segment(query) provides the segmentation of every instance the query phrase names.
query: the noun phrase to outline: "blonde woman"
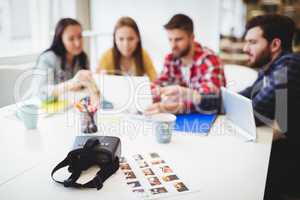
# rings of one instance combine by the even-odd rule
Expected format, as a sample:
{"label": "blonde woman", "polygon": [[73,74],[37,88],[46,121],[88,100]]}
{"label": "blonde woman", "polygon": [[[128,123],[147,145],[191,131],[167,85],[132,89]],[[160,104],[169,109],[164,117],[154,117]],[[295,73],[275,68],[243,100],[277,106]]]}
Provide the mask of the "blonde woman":
{"label": "blonde woman", "polygon": [[113,47],[105,52],[102,56],[99,62],[99,66],[96,68],[97,73],[104,72],[110,74],[125,75],[129,75],[140,76],[147,75],[151,81],[155,80],[157,75],[151,59],[146,51],[142,47],[140,32],[136,23],[132,18],[128,17],[123,17],[118,20],[115,26],[113,36]]}

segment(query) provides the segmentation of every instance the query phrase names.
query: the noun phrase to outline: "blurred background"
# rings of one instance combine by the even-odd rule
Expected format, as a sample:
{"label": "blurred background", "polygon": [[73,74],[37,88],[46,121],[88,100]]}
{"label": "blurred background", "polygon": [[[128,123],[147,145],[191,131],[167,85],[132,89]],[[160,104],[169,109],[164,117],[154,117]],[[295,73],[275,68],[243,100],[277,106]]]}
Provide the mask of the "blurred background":
{"label": "blurred background", "polygon": [[300,52],[300,0],[233,0],[228,0],[230,1],[222,0],[221,3],[221,16],[222,16],[220,20],[221,24],[220,37],[220,47],[219,52],[222,59],[225,64],[228,63],[244,65],[247,65],[246,60],[246,56],[243,54],[242,49],[243,45],[244,45],[242,36],[243,36],[245,24],[249,19],[255,16],[271,13],[276,13],[288,16],[292,18],[296,22],[297,26],[297,32],[294,39],[294,52]]}
{"label": "blurred background", "polygon": [[0,0],[0,107],[14,103],[18,101],[18,96],[22,97],[28,89],[31,82],[31,69],[35,66],[38,56],[49,47],[54,33],[55,26],[59,19],[66,17],[76,18],[83,25],[84,47],[89,57],[91,70],[94,71],[103,52],[112,47],[113,41],[112,34],[116,21],[122,16],[129,16],[135,19],[140,29],[143,47],[147,50],[151,57],[157,72],[162,71],[163,58],[170,50],[166,33],[163,26],[174,14],[181,13],[187,14],[193,19],[196,39],[200,43],[214,50],[223,61],[225,74],[227,81],[227,87],[235,91],[239,91],[252,83],[256,78],[257,74],[256,69],[247,68],[247,57],[242,50],[244,44],[243,39],[245,24],[249,18],[267,13],[279,13],[290,16],[297,24],[298,30],[294,40],[294,50],[300,52],[300,0],[210,0],[209,3],[205,0],[88,0]]}
{"label": "blurred background", "polygon": [[168,41],[163,26],[175,13],[183,13],[188,15],[193,19],[195,27],[196,40],[216,51],[221,57],[224,63],[232,63],[245,65],[246,58],[242,51],[243,42],[242,38],[246,21],[253,16],[269,13],[280,13],[292,17],[296,22],[298,26],[298,33],[295,38],[295,50],[299,51],[300,36],[299,32],[300,26],[300,0],[210,0],[208,4],[206,0],[153,0],[151,1],[141,0],[32,0],[0,0],[0,65],[20,65],[20,67],[32,66],[40,53],[48,47],[51,41],[56,22],[63,17],[70,17],[78,19],[82,24],[84,28],[85,48],[89,55],[92,69],[94,70],[99,58],[104,51],[112,45],[112,33],[115,23],[120,16],[132,16],[137,22],[141,32],[143,45],[148,51],[153,60],[158,72],[162,69],[163,56],[169,51]]}

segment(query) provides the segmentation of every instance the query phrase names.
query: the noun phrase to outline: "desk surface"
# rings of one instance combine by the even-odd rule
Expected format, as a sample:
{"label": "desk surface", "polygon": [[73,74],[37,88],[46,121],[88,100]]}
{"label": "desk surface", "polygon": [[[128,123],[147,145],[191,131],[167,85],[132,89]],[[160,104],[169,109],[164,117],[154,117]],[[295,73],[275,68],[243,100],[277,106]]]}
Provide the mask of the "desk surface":
{"label": "desk surface", "polygon": [[[258,128],[258,139],[256,143],[246,143],[236,136],[236,130],[227,123],[223,116],[218,117],[208,136],[199,136],[180,133],[175,133],[170,144],[159,144],[155,141],[153,129],[150,125],[142,121],[132,119],[125,115],[112,116],[108,115],[98,115],[100,134],[120,136],[122,144],[122,156],[128,156],[138,153],[159,152],[175,169],[176,173],[180,175],[184,181],[200,191],[186,195],[184,199],[202,199],[217,200],[221,199],[240,200],[256,200],[263,199],[263,195],[266,177],[272,137],[271,130],[266,127]],[[77,116],[74,110],[44,118],[39,118],[38,130],[26,131],[23,124],[12,115],[13,105],[0,109],[0,122],[1,126],[0,137],[0,199],[63,199],[67,200],[82,199],[133,199],[137,198],[128,189],[120,170],[105,182],[103,187],[99,192],[94,189],[81,190],[66,188],[53,182],[50,177],[50,173],[54,166],[64,158],[70,150],[75,137],[78,133]],[[169,199],[183,199],[183,196],[176,196]]]}

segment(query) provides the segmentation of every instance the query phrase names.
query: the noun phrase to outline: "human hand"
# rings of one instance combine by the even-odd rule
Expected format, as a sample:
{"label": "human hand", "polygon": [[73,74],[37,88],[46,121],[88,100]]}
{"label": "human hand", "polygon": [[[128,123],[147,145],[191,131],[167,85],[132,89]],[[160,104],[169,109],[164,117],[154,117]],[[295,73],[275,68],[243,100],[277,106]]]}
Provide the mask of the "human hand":
{"label": "human hand", "polygon": [[194,103],[195,104],[199,104],[201,100],[201,95],[196,91],[192,89],[184,87],[177,85],[173,85],[175,86],[168,86],[161,88],[161,98],[163,103],[182,103],[185,101],[190,101]]}
{"label": "human hand", "polygon": [[83,89],[84,85],[79,82],[75,82],[72,81],[68,82],[68,90],[73,91],[79,91],[79,90]]}
{"label": "human hand", "polygon": [[94,79],[93,78],[91,71],[87,70],[79,70],[70,82],[69,87],[70,90],[75,91],[83,88],[87,88],[88,89],[90,94],[95,93],[99,93],[99,91],[97,87]]}
{"label": "human hand", "polygon": [[172,86],[168,86],[161,88],[160,92],[161,100],[164,103],[177,103],[182,102],[182,101],[184,94],[184,89],[186,88],[176,85]]}
{"label": "human hand", "polygon": [[160,97],[160,93],[161,87],[160,86],[153,83],[152,82],[150,86],[151,88],[151,93],[154,99],[158,99],[159,101]]}
{"label": "human hand", "polygon": [[184,110],[184,104],[182,103],[166,103],[158,102],[153,104],[145,110],[144,114],[147,115],[151,115],[161,113],[174,113],[174,114],[178,113],[182,113]]}
{"label": "human hand", "polygon": [[74,79],[79,81],[82,82],[86,82],[91,81],[93,77],[92,78],[92,74],[90,70],[79,70],[74,77]]}

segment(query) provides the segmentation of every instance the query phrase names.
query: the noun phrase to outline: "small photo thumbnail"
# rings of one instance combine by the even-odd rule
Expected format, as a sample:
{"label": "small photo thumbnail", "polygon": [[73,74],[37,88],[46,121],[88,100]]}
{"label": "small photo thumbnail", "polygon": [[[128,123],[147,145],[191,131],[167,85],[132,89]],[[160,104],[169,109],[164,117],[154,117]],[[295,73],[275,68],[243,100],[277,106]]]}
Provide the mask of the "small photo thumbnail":
{"label": "small photo thumbnail", "polygon": [[181,182],[177,182],[173,184],[175,185],[174,186],[178,192],[188,191],[188,188]]}
{"label": "small photo thumbnail", "polygon": [[164,166],[160,167],[160,168],[163,174],[164,173],[173,173],[173,170],[168,166]]}
{"label": "small photo thumbnail", "polygon": [[136,177],[136,176],[133,171],[128,171],[124,172],[125,176],[126,179],[135,179]]}
{"label": "small photo thumbnail", "polygon": [[161,183],[157,177],[152,177],[148,178],[148,180],[151,186],[154,186],[161,185]]}
{"label": "small photo thumbnail", "polygon": [[150,189],[150,190],[153,195],[157,194],[166,193],[168,192],[165,187],[160,187],[158,188],[154,188]]}
{"label": "small photo thumbnail", "polygon": [[131,170],[131,168],[129,164],[127,163],[120,163],[120,169],[123,170]]}
{"label": "small photo thumbnail", "polygon": [[175,180],[179,180],[179,178],[175,175],[165,175],[161,177],[163,178],[162,179],[166,182],[174,181]]}
{"label": "small photo thumbnail", "polygon": [[156,160],[152,160],[151,163],[153,165],[163,164],[166,162],[164,160],[158,159],[154,159]]}
{"label": "small photo thumbnail", "polygon": [[127,161],[125,157],[120,157],[119,159],[119,163],[125,163]]}
{"label": "small photo thumbnail", "polygon": [[131,182],[127,182],[127,186],[128,185],[133,188],[140,187],[141,185],[139,181],[133,181]]}
{"label": "small photo thumbnail", "polygon": [[133,189],[132,192],[142,194],[140,193],[144,193],[146,191],[142,188],[135,188],[137,189]]}
{"label": "small photo thumbnail", "polygon": [[150,157],[153,158],[159,158],[160,157],[158,153],[154,152],[152,153],[150,153]]}
{"label": "small photo thumbnail", "polygon": [[138,154],[134,155],[133,156],[133,157],[135,161],[142,160],[143,160],[143,159],[142,155]]}
{"label": "small photo thumbnail", "polygon": [[138,162],[138,166],[141,168],[149,167],[149,166],[147,162],[143,160],[139,160],[141,161],[136,161]]}
{"label": "small photo thumbnail", "polygon": [[143,174],[146,176],[155,175],[151,168],[146,168],[142,170]]}

